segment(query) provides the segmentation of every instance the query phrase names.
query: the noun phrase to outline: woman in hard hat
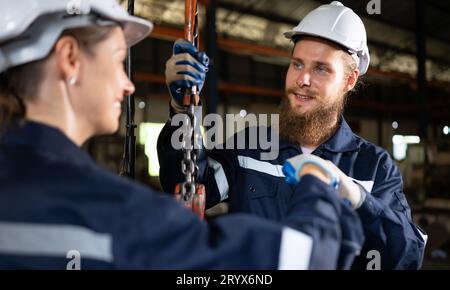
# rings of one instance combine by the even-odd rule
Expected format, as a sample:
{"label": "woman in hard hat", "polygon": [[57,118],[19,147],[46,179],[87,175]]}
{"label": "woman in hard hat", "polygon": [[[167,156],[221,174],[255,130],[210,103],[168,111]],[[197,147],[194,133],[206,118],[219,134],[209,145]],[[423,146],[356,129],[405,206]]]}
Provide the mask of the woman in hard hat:
{"label": "woman in hard hat", "polygon": [[[57,268],[61,269],[100,268],[210,268],[246,268],[281,269],[334,268],[343,237],[360,246],[362,242],[362,230],[358,217],[339,201],[337,194],[329,185],[334,176],[317,166],[308,164],[299,171],[302,179],[287,207],[288,213],[283,221],[283,225],[244,215],[238,215],[221,218],[209,224],[203,222],[168,196],[156,192],[99,168],[80,147],[91,136],[116,132],[123,98],[134,91],[134,87],[124,72],[123,64],[128,46],[135,44],[147,36],[152,26],[150,22],[130,16],[113,0],[61,1],[22,0],[18,1],[1,1],[2,15],[0,19],[0,108],[1,127],[0,148],[0,268]],[[326,214],[319,209],[328,208]]]}

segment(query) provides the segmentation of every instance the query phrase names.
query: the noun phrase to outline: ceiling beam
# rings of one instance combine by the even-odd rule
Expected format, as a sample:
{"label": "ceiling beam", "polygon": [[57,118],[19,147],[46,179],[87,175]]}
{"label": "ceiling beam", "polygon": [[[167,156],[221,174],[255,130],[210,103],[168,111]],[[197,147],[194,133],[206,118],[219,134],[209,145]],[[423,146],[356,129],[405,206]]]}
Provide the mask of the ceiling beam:
{"label": "ceiling beam", "polygon": [[270,21],[283,23],[290,24],[295,27],[298,24],[299,20],[297,20],[286,17],[269,12],[258,11],[254,9],[235,4],[235,3],[226,2],[221,0],[217,0],[217,6],[220,8],[226,9],[231,11],[238,12],[244,14],[260,17]]}

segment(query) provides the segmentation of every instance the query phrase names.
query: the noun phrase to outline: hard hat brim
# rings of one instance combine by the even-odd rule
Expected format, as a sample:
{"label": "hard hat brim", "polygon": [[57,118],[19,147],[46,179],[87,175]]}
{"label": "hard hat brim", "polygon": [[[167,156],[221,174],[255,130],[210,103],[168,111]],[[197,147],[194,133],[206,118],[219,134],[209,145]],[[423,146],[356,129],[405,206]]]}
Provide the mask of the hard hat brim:
{"label": "hard hat brim", "polygon": [[153,28],[153,24],[149,21],[129,14],[116,0],[92,0],[78,1],[48,0],[44,1],[32,0],[21,0],[19,1],[6,1],[2,7],[7,13],[0,18],[0,39],[0,73],[10,68],[46,57],[62,32],[67,29],[78,28],[99,25],[109,25],[117,23],[123,30],[127,46],[131,47],[147,37]]}
{"label": "hard hat brim", "polygon": [[[313,34],[315,33],[300,32],[295,30],[291,30],[284,33],[283,33],[285,37],[292,40],[294,37],[299,36],[309,36],[316,37],[318,38],[327,40],[340,46],[344,49],[345,49],[351,54],[355,53],[355,50],[333,39],[322,36],[324,35]],[[366,58],[360,58],[360,62],[358,66],[358,67],[360,71],[360,75],[364,75],[367,72],[370,61],[370,56],[367,51],[365,57]]]}
{"label": "hard hat brim", "polygon": [[150,34],[153,29],[153,25],[151,22],[144,19],[132,16],[129,16],[122,20],[117,19],[122,25],[127,45],[130,47],[136,44],[145,38]]}
{"label": "hard hat brim", "polygon": [[293,30],[283,33],[285,34],[283,35],[287,38],[292,40],[295,36],[310,36],[326,40],[336,44],[346,49],[350,52],[351,52],[355,51],[351,48],[343,44],[338,42],[334,39],[329,38],[325,37],[322,35],[315,34],[313,33],[301,32]]}

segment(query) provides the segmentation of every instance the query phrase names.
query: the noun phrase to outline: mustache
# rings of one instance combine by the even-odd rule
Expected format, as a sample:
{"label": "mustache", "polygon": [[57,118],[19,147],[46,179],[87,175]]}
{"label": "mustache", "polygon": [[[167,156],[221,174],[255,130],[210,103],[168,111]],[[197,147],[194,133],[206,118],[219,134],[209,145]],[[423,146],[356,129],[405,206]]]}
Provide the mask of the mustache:
{"label": "mustache", "polygon": [[286,89],[286,95],[293,94],[300,94],[309,96],[314,97],[317,95],[317,92],[314,91],[309,89],[298,89],[298,87],[290,87]]}

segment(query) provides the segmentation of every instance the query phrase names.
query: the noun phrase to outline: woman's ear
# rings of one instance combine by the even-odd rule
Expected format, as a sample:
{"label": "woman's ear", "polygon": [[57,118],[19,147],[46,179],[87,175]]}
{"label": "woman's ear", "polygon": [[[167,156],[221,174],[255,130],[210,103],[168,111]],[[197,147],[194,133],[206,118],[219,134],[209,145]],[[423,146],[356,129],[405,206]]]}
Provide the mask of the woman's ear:
{"label": "woman's ear", "polygon": [[55,52],[57,66],[59,70],[61,78],[65,81],[72,85],[76,83],[80,69],[80,62],[81,52],[77,41],[74,37],[70,36],[62,36],[58,41],[55,46],[54,52]]}

